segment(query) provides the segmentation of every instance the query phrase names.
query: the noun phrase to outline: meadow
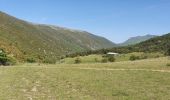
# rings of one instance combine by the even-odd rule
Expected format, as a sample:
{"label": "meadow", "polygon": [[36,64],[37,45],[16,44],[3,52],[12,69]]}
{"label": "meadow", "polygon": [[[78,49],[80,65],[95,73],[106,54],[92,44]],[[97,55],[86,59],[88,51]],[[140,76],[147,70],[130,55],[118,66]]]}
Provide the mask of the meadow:
{"label": "meadow", "polygon": [[[91,54],[93,55],[84,56],[72,57],[74,58],[68,57],[57,62],[58,63],[73,64],[74,64],[76,59],[78,58],[82,61],[80,62],[84,64],[93,63],[101,63],[104,58],[103,56],[107,56],[104,54]],[[130,57],[130,56],[135,55],[133,56],[137,56],[141,58],[147,57],[145,59],[151,58],[155,58],[164,57],[164,54],[157,52],[153,53],[155,52],[151,53],[137,52],[131,52],[133,53],[121,54],[117,55],[113,58],[115,58],[115,62],[129,61]]]}
{"label": "meadow", "polygon": [[87,63],[77,64],[62,64],[50,65],[40,64],[42,65],[36,64],[22,64],[14,66],[4,67],[0,67],[0,100],[168,100],[170,97],[170,66],[166,66],[170,61],[165,56],[160,58],[156,58],[148,59],[133,61],[127,61],[108,63],[95,63],[91,64]]}

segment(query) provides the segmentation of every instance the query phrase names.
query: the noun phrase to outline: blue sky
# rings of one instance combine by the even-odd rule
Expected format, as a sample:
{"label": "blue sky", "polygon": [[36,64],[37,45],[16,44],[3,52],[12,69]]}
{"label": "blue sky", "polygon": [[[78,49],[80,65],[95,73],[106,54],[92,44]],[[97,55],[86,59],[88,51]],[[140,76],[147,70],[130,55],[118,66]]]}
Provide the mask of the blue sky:
{"label": "blue sky", "polygon": [[18,18],[26,20],[32,22],[36,23],[51,24],[76,29],[85,30],[97,35],[106,37],[110,40],[117,43],[124,41],[130,37],[149,34],[160,35],[170,32],[170,0],[1,0],[0,5],[0,10]]}

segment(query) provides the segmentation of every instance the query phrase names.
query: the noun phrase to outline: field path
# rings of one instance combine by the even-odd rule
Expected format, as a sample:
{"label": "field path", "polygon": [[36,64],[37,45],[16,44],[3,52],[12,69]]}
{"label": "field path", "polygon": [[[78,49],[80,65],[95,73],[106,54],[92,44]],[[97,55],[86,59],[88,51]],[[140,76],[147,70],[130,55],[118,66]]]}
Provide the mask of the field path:
{"label": "field path", "polygon": [[166,72],[170,73],[170,70],[160,70],[146,69],[115,69],[101,68],[78,68],[78,69],[91,70],[100,70],[113,71],[146,71],[159,72]]}
{"label": "field path", "polygon": [[[131,68],[127,69],[121,68],[120,69],[116,68],[117,69],[109,68],[88,68],[74,67],[57,67],[49,66],[51,67],[41,66],[35,66],[37,67],[33,66],[29,66],[29,67],[36,68],[48,68],[61,69],[75,69],[88,70],[92,70],[105,71],[143,71],[156,72],[170,73],[170,70],[166,69],[168,70],[158,69],[129,69]],[[22,66],[21,68],[23,68]]]}

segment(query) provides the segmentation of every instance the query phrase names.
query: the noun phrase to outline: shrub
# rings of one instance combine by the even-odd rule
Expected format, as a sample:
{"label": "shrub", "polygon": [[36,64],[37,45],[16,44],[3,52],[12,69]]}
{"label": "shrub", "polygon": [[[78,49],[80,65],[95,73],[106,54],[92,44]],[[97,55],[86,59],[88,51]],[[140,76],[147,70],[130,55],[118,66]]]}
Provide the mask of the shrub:
{"label": "shrub", "polygon": [[110,56],[108,59],[109,62],[115,62],[115,57],[114,56]]}
{"label": "shrub", "polygon": [[7,65],[14,65],[18,62],[17,61],[16,59],[12,57],[8,57],[8,60]]}
{"label": "shrub", "polygon": [[75,64],[77,64],[81,63],[81,60],[78,56],[75,60]]}
{"label": "shrub", "polygon": [[50,64],[56,64],[56,59],[52,58],[45,58],[43,61],[43,63]]}
{"label": "shrub", "polygon": [[5,54],[5,50],[4,52],[1,48],[0,51],[0,65],[5,65],[3,66],[12,65],[16,64],[16,60],[12,57],[8,57],[6,53]]}
{"label": "shrub", "polygon": [[95,63],[96,62],[99,62],[98,58],[94,58]]}
{"label": "shrub", "polygon": [[166,66],[170,67],[170,63],[167,63]]}
{"label": "shrub", "polygon": [[170,48],[169,45],[164,53],[165,56],[170,56]]}
{"label": "shrub", "polygon": [[131,55],[129,59],[130,60],[132,61],[140,59],[139,56]]}
{"label": "shrub", "polygon": [[160,56],[159,55],[155,55],[154,58],[159,58]]}
{"label": "shrub", "polygon": [[0,50],[0,65],[9,65],[6,63],[10,61],[9,60],[5,52],[1,49]]}
{"label": "shrub", "polygon": [[29,63],[35,63],[36,61],[34,58],[30,57],[29,59],[28,57],[26,61]]}
{"label": "shrub", "polygon": [[8,65],[7,62],[8,62],[8,58],[6,57],[1,57],[0,55],[0,65]]}
{"label": "shrub", "polygon": [[106,58],[104,58],[100,61],[103,63],[107,63],[108,61],[108,59]]}
{"label": "shrub", "polygon": [[149,57],[145,55],[146,56],[142,56],[141,59],[147,59]]}

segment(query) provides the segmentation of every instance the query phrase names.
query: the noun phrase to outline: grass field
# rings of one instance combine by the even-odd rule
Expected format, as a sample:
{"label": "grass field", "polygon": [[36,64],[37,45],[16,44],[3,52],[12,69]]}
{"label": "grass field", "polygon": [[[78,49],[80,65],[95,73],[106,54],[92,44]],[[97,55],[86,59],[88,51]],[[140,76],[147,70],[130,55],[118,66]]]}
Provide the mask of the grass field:
{"label": "grass field", "polygon": [[111,63],[81,64],[64,64],[48,65],[28,64],[24,64],[16,66],[10,67],[0,67],[0,100],[168,100],[170,97],[170,66],[166,66],[170,61],[166,58],[157,58],[153,59],[150,59],[134,61],[127,61]]}
{"label": "grass field", "polygon": [[[154,58],[163,57],[164,55],[160,53],[150,53],[136,52],[132,52],[134,53],[122,54],[115,56],[115,60],[116,62],[125,61],[129,61],[131,55],[139,56],[140,57],[147,56],[147,58]],[[93,55],[83,56],[78,57],[81,59],[81,63],[97,63],[102,62],[103,57],[101,57],[105,55],[99,55],[101,54],[97,55]],[[67,58],[63,59],[57,63],[73,64],[75,63],[75,60],[77,57],[73,58]]]}

